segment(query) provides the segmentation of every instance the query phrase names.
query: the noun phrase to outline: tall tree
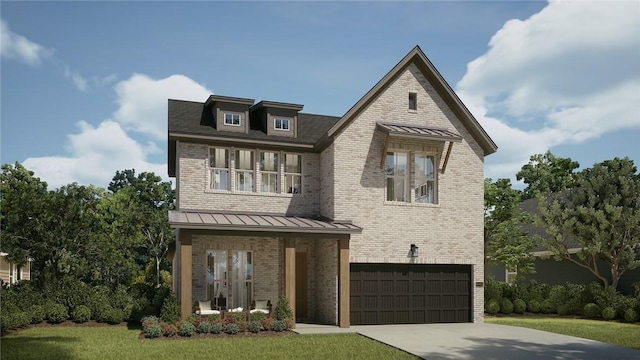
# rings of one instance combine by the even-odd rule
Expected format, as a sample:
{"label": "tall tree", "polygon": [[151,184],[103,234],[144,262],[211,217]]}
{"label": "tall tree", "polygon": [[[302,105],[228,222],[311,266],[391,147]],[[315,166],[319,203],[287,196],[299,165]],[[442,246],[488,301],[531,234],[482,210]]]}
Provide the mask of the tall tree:
{"label": "tall tree", "polygon": [[516,180],[522,180],[528,186],[523,190],[522,199],[524,200],[534,198],[539,194],[552,193],[561,191],[565,189],[573,187],[575,183],[575,175],[574,170],[579,167],[579,163],[568,158],[557,157],[548,151],[544,154],[535,154],[530,157],[530,162],[522,167],[516,175]]}
{"label": "tall tree", "polygon": [[[632,160],[616,158],[595,164],[591,169],[586,169],[577,174],[575,187],[565,191],[541,196],[540,206],[541,222],[550,236],[546,241],[547,248],[559,259],[565,259],[591,271],[606,286],[616,288],[621,275],[628,271],[640,266],[640,177]],[[573,257],[569,250],[572,246],[568,243],[573,240],[579,244],[580,250]],[[600,269],[599,264],[600,260],[608,264],[608,269]]]}
{"label": "tall tree", "polygon": [[520,209],[521,192],[513,188],[509,179],[499,179],[494,183],[490,178],[486,178],[484,184],[484,219],[485,263],[499,264],[505,264],[508,270],[513,271],[517,269],[519,273],[529,273],[534,272],[534,258],[531,252],[535,246],[535,240],[522,229],[523,224],[532,222],[531,217]]}

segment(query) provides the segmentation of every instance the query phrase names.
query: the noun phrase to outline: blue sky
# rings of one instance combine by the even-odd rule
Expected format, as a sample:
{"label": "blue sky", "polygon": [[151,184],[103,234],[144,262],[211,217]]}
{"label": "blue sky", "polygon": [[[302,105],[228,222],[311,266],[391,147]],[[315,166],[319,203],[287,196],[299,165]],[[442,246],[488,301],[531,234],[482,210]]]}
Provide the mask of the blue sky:
{"label": "blue sky", "polygon": [[210,93],[248,98],[304,104],[304,112],[340,116],[347,111],[414,46],[418,44],[499,146],[498,152],[486,158],[485,177],[513,177],[530,156],[550,149],[554,154],[579,161],[583,168],[614,157],[628,156],[640,166],[640,2],[514,1],[342,2],[1,2],[1,162],[8,163],[19,161],[54,188],[74,181],[106,187],[116,170],[153,171],[166,178],[166,98],[204,101]]}

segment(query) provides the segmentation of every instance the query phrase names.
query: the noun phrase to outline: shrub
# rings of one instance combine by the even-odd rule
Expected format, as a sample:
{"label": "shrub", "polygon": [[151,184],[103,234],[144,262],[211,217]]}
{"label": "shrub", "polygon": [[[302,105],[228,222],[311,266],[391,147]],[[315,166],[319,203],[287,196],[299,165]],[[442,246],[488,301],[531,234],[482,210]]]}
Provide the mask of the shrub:
{"label": "shrub", "polygon": [[266,317],[260,320],[260,322],[263,329],[267,331],[272,331],[273,329],[274,319],[271,317]]}
{"label": "shrub", "polygon": [[557,310],[557,314],[563,316],[569,315],[570,313],[570,307],[567,305],[560,305]]}
{"label": "shrub", "polygon": [[156,324],[157,324],[159,320],[158,317],[157,317],[153,315],[149,315],[142,317],[141,322],[143,329],[144,329],[151,325]]}
{"label": "shrub", "polygon": [[195,326],[192,323],[188,322],[182,322],[179,328],[179,333],[181,336],[188,337],[192,336],[192,335],[196,330]]}
{"label": "shrub", "polygon": [[160,312],[160,316],[161,320],[170,323],[174,323],[180,320],[181,316],[181,312],[179,303],[175,294],[175,293],[171,292],[165,299],[162,307]]}
{"label": "shrub", "polygon": [[75,276],[67,276],[56,282],[47,282],[45,289],[46,296],[57,303],[64,305],[68,311],[71,311],[77,307],[86,304],[90,296],[92,288]]}
{"label": "shrub", "polygon": [[612,320],[615,318],[616,314],[616,310],[612,307],[605,307],[602,311],[602,318],[605,320]]}
{"label": "shrub", "polygon": [[50,323],[55,324],[60,323],[67,320],[68,316],[67,309],[63,304],[56,303],[50,306],[47,310],[47,318]]}
{"label": "shrub", "polygon": [[221,316],[218,314],[213,314],[208,316],[208,321],[213,324],[214,323],[221,322]]}
{"label": "shrub", "polygon": [[257,333],[261,330],[262,327],[260,322],[253,320],[255,321],[250,321],[248,328],[250,332]]}
{"label": "shrub", "polygon": [[555,306],[553,302],[549,299],[545,299],[541,304],[541,312],[545,314],[552,314],[557,312],[557,307],[559,306]]}
{"label": "shrub", "polygon": [[286,330],[287,328],[286,322],[283,320],[275,320],[273,324],[273,330],[277,332],[281,332]]}
{"label": "shrub", "polygon": [[502,288],[499,283],[493,276],[489,276],[486,280],[485,282],[484,293],[485,299],[498,299],[502,297]]}
{"label": "shrub", "polygon": [[222,332],[224,328],[224,327],[221,322],[216,322],[211,325],[210,332],[214,334],[218,334]]}
{"label": "shrub", "polygon": [[211,326],[213,325],[209,322],[207,321],[203,321],[199,323],[197,327],[197,332],[203,334],[209,333],[211,330]]}
{"label": "shrub", "polygon": [[260,312],[255,312],[257,313],[251,313],[249,317],[250,317],[250,321],[258,321],[258,322],[264,318],[268,317],[268,315],[264,313]]}
{"label": "shrub", "polygon": [[109,312],[112,308],[110,301],[109,302],[110,290],[105,286],[97,286],[92,289],[86,305],[90,308],[93,317],[96,321],[101,322],[106,322],[107,312]]}
{"label": "shrub", "polygon": [[240,330],[238,324],[234,323],[228,323],[225,329],[226,333],[234,335],[237,334]]}
{"label": "shrub", "polygon": [[162,334],[166,337],[170,337],[174,336],[178,333],[178,329],[177,328],[174,324],[170,324],[163,322],[160,325],[162,330]]}
{"label": "shrub", "polygon": [[286,297],[280,297],[277,304],[274,313],[276,321],[277,320],[283,320],[289,318],[293,318],[293,312]]}
{"label": "shrub", "polygon": [[525,298],[529,301],[536,301],[539,303],[545,299],[547,290],[547,286],[544,284],[538,284],[535,280],[531,280],[525,287],[524,294],[521,298]]}
{"label": "shrub", "polygon": [[539,313],[541,310],[541,305],[540,301],[533,299],[534,300],[530,300],[527,304],[527,308],[529,312],[534,313]]}
{"label": "shrub", "polygon": [[500,310],[500,305],[497,299],[490,299],[485,305],[485,311],[490,314],[497,314]]}
{"label": "shrub", "polygon": [[513,302],[507,298],[503,298],[501,302],[500,303],[500,312],[505,314],[509,314],[513,312],[514,308]]}
{"label": "shrub", "polygon": [[583,312],[586,317],[589,318],[593,319],[599,317],[601,313],[601,310],[597,304],[593,303],[589,303],[584,306]]}
{"label": "shrub", "polygon": [[525,311],[527,307],[526,302],[523,300],[519,298],[518,298],[513,301],[513,311],[518,314],[523,314]]}
{"label": "shrub", "polygon": [[[550,290],[548,297],[545,301],[549,300],[550,304],[549,305],[552,310],[551,313],[556,312],[559,307],[567,303],[567,289],[562,285],[553,285]],[[543,312],[545,306],[543,300]]]}
{"label": "shrub", "polygon": [[144,331],[145,337],[148,338],[155,338],[159,337],[162,333],[162,327],[157,323],[156,323],[147,327]]}
{"label": "shrub", "polygon": [[638,322],[639,318],[639,316],[638,312],[634,309],[630,308],[631,309],[627,309],[624,313],[624,317],[625,321],[629,323],[633,323]]}
{"label": "shrub", "polygon": [[45,308],[41,305],[33,305],[29,308],[29,312],[31,317],[31,323],[34,324],[41,323],[46,317],[46,313]]}
{"label": "shrub", "polygon": [[191,314],[191,315],[187,317],[186,321],[193,324],[197,321],[198,321],[199,316],[195,314]]}
{"label": "shrub", "polygon": [[124,319],[124,314],[123,310],[117,308],[113,308],[106,312],[105,321],[106,323],[114,325],[121,323]]}
{"label": "shrub", "polygon": [[3,310],[2,318],[0,322],[1,323],[0,327],[3,332],[10,329],[16,329],[28,326],[31,322],[31,316],[28,312],[19,310],[11,313],[6,313],[5,314]]}
{"label": "shrub", "polygon": [[91,318],[91,311],[88,306],[83,305],[81,305],[77,307],[72,311],[71,316],[72,320],[77,323],[83,323],[89,321]]}
{"label": "shrub", "polygon": [[110,294],[109,299],[111,307],[115,309],[120,309],[123,314],[123,319],[127,319],[131,318],[134,302],[132,296],[128,292],[126,286],[122,285],[118,285],[115,290]]}

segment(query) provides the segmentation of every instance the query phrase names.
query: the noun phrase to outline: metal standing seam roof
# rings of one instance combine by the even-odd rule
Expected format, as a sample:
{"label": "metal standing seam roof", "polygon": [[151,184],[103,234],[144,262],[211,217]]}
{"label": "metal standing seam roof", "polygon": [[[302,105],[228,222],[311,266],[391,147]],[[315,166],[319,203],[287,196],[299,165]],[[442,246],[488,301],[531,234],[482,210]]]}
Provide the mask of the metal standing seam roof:
{"label": "metal standing seam roof", "polygon": [[422,126],[405,124],[377,123],[377,128],[381,131],[389,135],[393,135],[415,137],[438,140],[453,141],[459,142],[462,141],[462,137],[454,132],[444,129],[432,128]]}
{"label": "metal standing seam roof", "polygon": [[332,222],[315,219],[307,217],[266,214],[190,211],[169,211],[169,222],[171,226],[175,228],[198,229],[221,230],[256,231],[277,232],[333,233],[343,234],[358,233],[363,229],[350,223]]}

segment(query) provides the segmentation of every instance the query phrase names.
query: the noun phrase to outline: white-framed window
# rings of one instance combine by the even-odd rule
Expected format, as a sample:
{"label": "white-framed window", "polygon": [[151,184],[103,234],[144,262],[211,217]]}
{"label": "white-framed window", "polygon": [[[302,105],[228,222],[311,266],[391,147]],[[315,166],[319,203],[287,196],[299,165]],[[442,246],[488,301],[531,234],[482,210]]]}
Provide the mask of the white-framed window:
{"label": "white-framed window", "polygon": [[284,169],[285,185],[285,189],[287,193],[296,194],[301,194],[302,186],[301,182],[302,178],[302,155],[298,154],[284,153]]}
{"label": "white-framed window", "polygon": [[207,272],[206,276],[207,292],[207,300],[211,300],[213,304],[223,309],[231,309],[242,308],[248,311],[253,299],[253,251],[245,251],[207,250]]}
{"label": "white-framed window", "polygon": [[230,164],[229,157],[230,153],[229,149],[225,148],[211,147],[209,155],[210,183],[209,187],[212,189],[221,190],[230,190],[229,178],[230,170]]}
{"label": "white-framed window", "polygon": [[254,151],[250,150],[235,150],[235,170],[236,190],[241,191],[247,191],[251,192],[254,191],[254,170],[255,166],[254,155]]}
{"label": "white-framed window", "polygon": [[253,255],[252,251],[231,251],[231,284],[232,290],[231,309],[240,308],[249,309],[253,299]]}
{"label": "white-framed window", "polygon": [[408,177],[409,172],[408,169],[408,153],[404,152],[387,152],[385,182],[386,180],[386,201],[393,201],[404,202],[409,200],[408,196],[409,192],[407,191],[409,178]]}
{"label": "white-framed window", "polygon": [[276,130],[289,131],[290,129],[290,119],[276,118],[274,118],[274,129]]}
{"label": "white-framed window", "polygon": [[240,114],[232,113],[224,113],[224,124],[227,125],[236,126],[240,126],[241,124],[241,116]]}
{"label": "white-framed window", "polygon": [[227,267],[227,252],[224,250],[207,250],[207,272],[206,276],[207,290],[207,300],[211,300],[213,304],[223,309],[226,309],[228,296],[228,281],[227,276],[228,272]]}
{"label": "white-framed window", "polygon": [[262,192],[277,193],[279,189],[279,161],[278,163],[279,154],[276,152],[270,152],[264,151],[260,153],[260,172],[261,186],[260,191]]}
{"label": "white-framed window", "polygon": [[517,275],[518,275],[517,268],[511,270],[507,268],[504,270],[506,271],[506,275],[505,277],[506,281],[504,281],[508,284],[514,284],[516,283]]}
{"label": "white-framed window", "polygon": [[419,154],[415,154],[414,161],[415,191],[415,202],[422,203],[435,203],[436,186],[435,159],[433,155]]}

